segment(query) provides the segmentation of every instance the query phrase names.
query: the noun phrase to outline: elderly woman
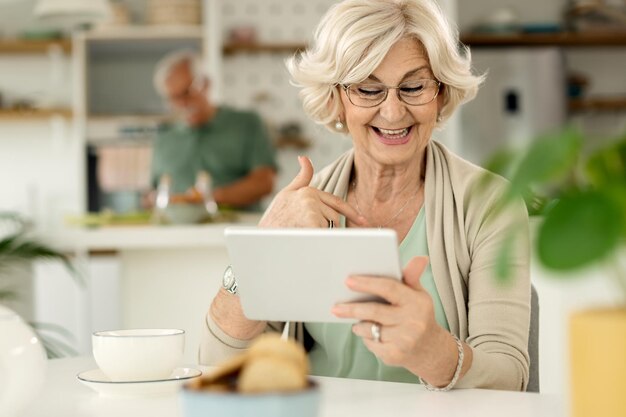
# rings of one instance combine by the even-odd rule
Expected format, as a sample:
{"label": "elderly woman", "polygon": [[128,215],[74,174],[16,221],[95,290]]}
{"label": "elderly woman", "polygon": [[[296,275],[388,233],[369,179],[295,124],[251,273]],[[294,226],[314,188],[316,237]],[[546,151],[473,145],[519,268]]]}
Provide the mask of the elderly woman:
{"label": "elderly woman", "polygon": [[[522,201],[507,213],[496,209],[506,183],[498,177],[487,188],[475,186],[486,172],[459,158],[430,136],[453,112],[458,105],[473,98],[482,79],[471,74],[469,52],[459,53],[458,37],[436,4],[430,0],[347,0],[333,6],[320,23],[310,49],[287,63],[295,83],[300,86],[305,110],[312,119],[330,129],[350,135],[354,148],[315,175],[309,159],[299,158],[301,170],[294,180],[277,195],[258,226],[265,227],[384,227],[396,230],[404,269],[402,282],[362,276],[349,277],[346,283],[352,290],[385,298],[390,304],[370,303],[338,304],[332,310],[337,317],[358,319],[358,324],[301,323],[291,329],[291,335],[308,347],[313,373],[318,375],[424,383],[429,389],[478,388],[525,390],[529,375],[528,343],[530,307],[528,220]],[[235,292],[222,289],[214,299],[206,319],[207,324],[200,354],[201,363],[214,362],[247,347],[250,339],[265,331],[280,330],[281,324],[246,320]],[[520,226],[524,232],[509,263],[514,278],[505,286],[494,280],[497,253],[504,243],[504,230]]]}

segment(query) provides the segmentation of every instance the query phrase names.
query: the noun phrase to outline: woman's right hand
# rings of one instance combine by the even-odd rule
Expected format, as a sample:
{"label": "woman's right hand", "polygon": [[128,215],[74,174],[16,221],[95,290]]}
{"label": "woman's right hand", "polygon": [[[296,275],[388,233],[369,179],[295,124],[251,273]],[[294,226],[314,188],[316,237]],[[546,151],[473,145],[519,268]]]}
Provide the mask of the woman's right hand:
{"label": "woman's right hand", "polygon": [[227,291],[221,288],[210,306],[209,313],[212,319],[225,333],[234,338],[244,340],[248,340],[253,338],[262,333],[266,327],[266,322],[247,319],[243,313],[243,310],[238,296],[227,292]]}
{"label": "woman's right hand", "polygon": [[314,228],[328,228],[330,220],[339,225],[341,215],[356,224],[366,228],[368,222],[355,209],[342,199],[334,195],[309,186],[313,176],[314,170],[311,162],[307,157],[299,156],[298,161],[301,169],[292,182],[278,193],[265,213],[259,223],[258,227],[291,227]]}

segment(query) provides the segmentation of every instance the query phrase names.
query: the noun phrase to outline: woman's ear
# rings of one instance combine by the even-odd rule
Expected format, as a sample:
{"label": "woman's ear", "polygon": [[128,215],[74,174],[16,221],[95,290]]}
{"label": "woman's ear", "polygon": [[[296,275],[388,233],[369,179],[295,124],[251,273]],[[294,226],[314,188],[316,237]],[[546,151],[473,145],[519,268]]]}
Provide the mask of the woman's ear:
{"label": "woman's ear", "polygon": [[442,119],[442,113],[444,109],[445,105],[447,101],[447,89],[445,85],[441,84],[439,92],[436,99],[437,105],[437,122],[441,121]]}
{"label": "woman's ear", "polygon": [[437,99],[438,113],[441,113],[446,102],[447,94],[447,89],[445,84],[441,84],[439,92],[437,96]]}
{"label": "woman's ear", "polygon": [[[340,120],[345,126],[345,114],[344,107],[341,95],[341,87],[336,86],[334,91],[329,95],[328,101],[326,105],[328,114],[338,114],[335,118],[335,123]],[[336,130],[341,130],[340,128]]]}

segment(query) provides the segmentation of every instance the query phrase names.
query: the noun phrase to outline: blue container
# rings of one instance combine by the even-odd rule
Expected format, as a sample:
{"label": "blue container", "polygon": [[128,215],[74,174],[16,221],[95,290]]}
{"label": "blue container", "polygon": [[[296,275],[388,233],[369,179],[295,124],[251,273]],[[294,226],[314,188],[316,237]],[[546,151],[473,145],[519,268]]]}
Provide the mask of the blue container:
{"label": "blue container", "polygon": [[184,417],[207,417],[211,416],[230,417],[317,417],[319,413],[320,394],[318,386],[312,382],[310,388],[300,391],[280,393],[247,394],[216,392],[189,389],[185,387],[181,390],[180,395]]}

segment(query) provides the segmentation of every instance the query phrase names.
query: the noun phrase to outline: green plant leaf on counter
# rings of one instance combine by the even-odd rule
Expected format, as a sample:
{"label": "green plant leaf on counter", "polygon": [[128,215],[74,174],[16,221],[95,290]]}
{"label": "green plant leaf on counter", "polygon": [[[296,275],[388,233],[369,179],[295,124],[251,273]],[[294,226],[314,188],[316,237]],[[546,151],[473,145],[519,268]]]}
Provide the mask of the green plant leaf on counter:
{"label": "green plant leaf on counter", "polygon": [[16,292],[8,289],[0,289],[0,300],[2,300],[13,301],[17,299],[17,295]]}
{"label": "green plant leaf on counter", "polygon": [[617,245],[622,227],[623,216],[615,202],[603,193],[596,191],[590,191],[562,197],[547,214],[539,230],[538,241],[538,251],[540,259],[547,267],[559,270],[572,270],[586,265],[607,255]]}
{"label": "green plant leaf on counter", "polygon": [[613,145],[598,151],[590,156],[585,167],[585,172],[591,184],[595,187],[601,187],[610,184],[621,183],[623,186],[626,182],[626,136]]}
{"label": "green plant leaf on counter", "polygon": [[36,322],[31,322],[29,323],[36,332],[40,339],[46,351],[48,358],[52,359],[70,356],[75,356],[79,353],[69,345],[65,340],[73,340],[73,335],[63,327],[55,324]]}
{"label": "green plant leaf on counter", "polygon": [[[79,285],[85,285],[81,274],[74,266],[66,255],[38,241],[30,235],[29,230],[31,224],[17,213],[0,212],[0,284],[2,284],[2,277],[15,265],[26,262],[31,262],[37,260],[49,260],[60,261]],[[54,324],[31,323],[31,325],[40,338],[49,358],[73,355],[77,354],[69,345],[57,336],[71,337],[68,331]],[[14,300],[18,297],[15,292],[6,288],[0,288],[0,302],[6,300]]]}
{"label": "green plant leaf on counter", "polygon": [[532,187],[538,184],[549,184],[565,178],[577,164],[579,155],[583,140],[582,135],[576,130],[569,128],[559,133],[542,136],[531,144],[529,148],[523,155],[518,165],[511,176],[511,187],[509,191],[509,198],[513,198],[518,195],[524,195],[528,187]]}
{"label": "green plant leaf on counter", "polygon": [[[492,164],[485,166],[510,179],[509,186],[497,209],[502,210],[521,196],[525,201],[530,215],[539,214],[537,236],[533,243],[541,264],[553,270],[570,271],[601,261],[606,265],[614,265],[616,280],[623,290],[626,301],[626,268],[619,258],[626,239],[626,134],[608,141],[606,145],[598,145],[573,128],[568,127],[558,132],[540,137],[524,148],[516,151],[502,152],[492,159]],[[510,276],[510,264],[512,252],[510,239],[516,236],[517,230],[507,230],[499,249],[495,266],[498,280],[507,280]],[[596,150],[590,154],[585,150],[594,146]],[[556,274],[555,276],[567,278],[570,274]],[[482,182],[488,185],[488,178]]]}
{"label": "green plant leaf on counter", "polygon": [[[575,129],[569,128],[563,131],[542,136],[531,143],[529,147],[521,150],[506,149],[494,153],[486,163],[485,168],[489,171],[507,178],[510,184],[498,210],[503,208],[512,201],[521,196],[524,200],[531,216],[543,214],[549,207],[551,202],[549,186],[561,182],[571,174],[578,162],[583,139],[582,135]],[[484,176],[479,186],[484,188],[489,185],[491,180],[490,176]]]}
{"label": "green plant leaf on counter", "polygon": [[[21,233],[9,236],[0,241],[0,273],[6,265],[21,261],[42,260],[56,260],[62,262],[65,266],[75,277],[80,278],[80,275],[74,266],[64,254],[57,251],[35,241],[29,240]],[[79,282],[83,282],[79,278]]]}

